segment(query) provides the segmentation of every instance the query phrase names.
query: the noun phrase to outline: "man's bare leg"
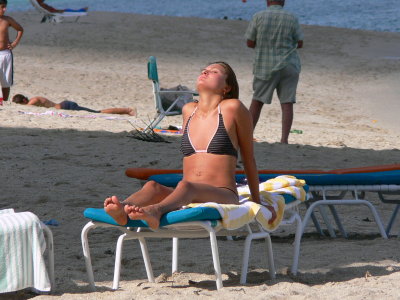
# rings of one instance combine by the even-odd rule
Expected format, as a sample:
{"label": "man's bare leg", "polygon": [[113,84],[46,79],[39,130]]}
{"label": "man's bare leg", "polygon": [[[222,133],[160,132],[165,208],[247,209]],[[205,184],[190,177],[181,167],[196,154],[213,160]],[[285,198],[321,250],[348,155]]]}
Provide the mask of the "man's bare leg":
{"label": "man's bare leg", "polygon": [[282,114],[282,132],[281,143],[286,144],[288,144],[288,139],[293,120],[293,103],[283,103],[285,104],[281,104]]}
{"label": "man's bare leg", "polygon": [[7,88],[2,88],[2,96],[4,101],[8,101],[9,96],[10,92],[10,87],[5,87]]}
{"label": "man's bare leg", "polygon": [[253,128],[254,130],[259,119],[262,108],[264,104],[264,103],[261,102],[253,99],[250,106],[249,110],[251,114],[253,122]]}
{"label": "man's bare leg", "polygon": [[177,186],[174,191],[160,202],[159,203],[143,207],[134,206],[126,206],[125,211],[128,215],[130,219],[139,220],[145,220],[151,228],[156,229],[159,227],[161,216],[166,213],[180,208],[185,205],[192,203],[204,203],[210,201],[210,199],[218,199],[218,203],[223,204],[239,204],[238,199],[230,190],[215,187],[205,184],[188,182],[183,180]]}
{"label": "man's bare leg", "polygon": [[137,112],[136,108],[108,108],[100,111],[101,113],[114,114],[127,114],[131,116],[136,116]]}

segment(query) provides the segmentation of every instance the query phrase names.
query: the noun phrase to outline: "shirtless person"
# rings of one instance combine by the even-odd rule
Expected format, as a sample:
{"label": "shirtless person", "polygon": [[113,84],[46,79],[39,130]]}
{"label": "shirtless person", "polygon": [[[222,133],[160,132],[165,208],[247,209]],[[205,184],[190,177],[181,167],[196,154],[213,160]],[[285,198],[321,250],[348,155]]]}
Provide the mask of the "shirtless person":
{"label": "shirtless person", "polygon": [[36,106],[49,108],[53,107],[57,109],[71,110],[82,111],[86,111],[94,113],[120,114],[127,114],[131,116],[136,116],[136,108],[111,108],[100,110],[95,110],[88,108],[80,106],[75,102],[67,100],[63,101],[60,103],[55,103],[44,97],[37,96],[30,99],[20,94],[18,94],[13,97],[12,102],[19,104]]}
{"label": "shirtless person", "polygon": [[[0,83],[2,88],[2,92],[3,100],[7,102],[10,92],[10,88],[13,83],[13,56],[11,50],[15,48],[18,44],[23,34],[23,29],[21,25],[17,23],[14,19],[8,16],[5,16],[7,5],[7,0],[0,0]],[[8,29],[11,25],[17,32],[17,36],[13,42],[10,41],[9,36]]]}
{"label": "shirtless person", "polygon": [[86,7],[79,9],[57,9],[51,6],[46,4],[45,1],[46,0],[37,0],[37,2],[40,6],[44,8],[50,12],[55,13],[72,12],[86,12],[88,9],[88,7]]}

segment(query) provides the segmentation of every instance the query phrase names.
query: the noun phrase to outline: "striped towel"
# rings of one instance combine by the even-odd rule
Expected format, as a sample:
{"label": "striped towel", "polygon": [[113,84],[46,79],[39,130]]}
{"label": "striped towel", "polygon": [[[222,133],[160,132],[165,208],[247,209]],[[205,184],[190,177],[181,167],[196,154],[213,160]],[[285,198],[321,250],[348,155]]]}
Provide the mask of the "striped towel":
{"label": "striped towel", "polygon": [[33,288],[34,290],[46,292],[50,290],[51,287],[44,260],[43,254],[46,248],[46,243],[40,221],[35,214],[28,212],[16,213],[11,209],[6,210],[0,210],[0,293],[11,292],[27,288]]}
{"label": "striped towel", "polygon": [[222,227],[232,230],[237,229],[255,220],[267,231],[273,231],[278,227],[282,220],[284,214],[285,204],[285,200],[282,194],[288,194],[294,196],[297,200],[304,201],[306,198],[306,193],[303,187],[305,184],[305,180],[300,180],[292,176],[286,175],[282,175],[264,182],[259,185],[261,205],[251,201],[250,191],[248,185],[238,187],[240,205],[233,205],[219,204],[214,202],[202,203],[192,203],[188,207],[206,206],[218,209],[222,217]]}

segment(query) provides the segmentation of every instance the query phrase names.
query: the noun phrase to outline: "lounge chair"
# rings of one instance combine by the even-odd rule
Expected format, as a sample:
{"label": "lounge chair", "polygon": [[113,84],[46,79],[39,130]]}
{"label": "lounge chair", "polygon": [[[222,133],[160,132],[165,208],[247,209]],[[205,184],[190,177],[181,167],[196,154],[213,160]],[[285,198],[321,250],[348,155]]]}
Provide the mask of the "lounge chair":
{"label": "lounge chair", "polygon": [[185,95],[190,94],[197,96],[197,92],[193,91],[169,90],[161,90],[159,81],[157,63],[156,59],[153,55],[148,58],[147,68],[148,72],[148,79],[152,81],[154,101],[155,102],[156,114],[154,118],[150,123],[144,130],[146,132],[156,127],[162,120],[166,116],[170,116],[179,115],[182,113],[180,108],[175,105],[180,101],[180,97],[177,97],[175,101],[167,108],[165,109],[162,104],[161,95],[169,93],[176,94],[181,94],[183,98]]}
{"label": "lounge chair", "polygon": [[[48,292],[55,288],[54,273],[54,260],[53,237],[50,229],[37,218],[37,216],[30,212],[15,213],[13,209],[0,210],[0,293],[5,293],[30,288],[37,292]],[[48,252],[48,272],[46,269],[43,253],[46,248]]]}
{"label": "lounge chair", "polygon": [[[391,165],[384,165],[359,168],[339,169],[327,171],[313,170],[259,170],[260,180],[264,181],[279,175],[284,174],[295,175],[297,178],[305,180],[313,197],[306,202],[308,209],[303,221],[303,227],[307,226],[308,221],[311,218],[318,232],[323,234],[321,227],[314,215],[314,211],[318,208],[330,235],[335,238],[334,229],[330,223],[324,208],[328,207],[331,212],[341,234],[346,238],[347,234],[335,209],[335,205],[360,205],[367,206],[370,210],[377,224],[378,229],[382,237],[385,238],[389,235],[394,222],[400,209],[400,198],[392,198],[400,195],[400,164],[395,164]],[[143,180],[154,180],[164,185],[173,186],[182,179],[182,170],[167,170],[136,168],[128,168],[125,173],[129,177]],[[362,197],[366,192],[376,192],[383,203],[396,205],[393,211],[385,231],[380,218],[373,204]],[[243,178],[243,171],[238,171],[237,180],[239,183]],[[348,192],[352,192],[353,197],[349,199],[343,199]],[[328,192],[338,192],[337,196],[327,195]]]}
{"label": "lounge chair", "polygon": [[[255,239],[265,239],[268,259],[268,266],[271,278],[275,278],[275,270],[270,233],[258,224],[256,231],[246,223],[240,230],[227,230],[222,227],[221,222],[221,215],[218,209],[211,207],[205,207],[201,206],[172,212],[165,214],[162,218],[159,230],[150,230],[145,221],[134,221],[130,220],[126,226],[120,226],[102,209],[98,209],[90,208],[85,210],[84,216],[92,220],[84,226],[81,234],[82,244],[90,287],[95,287],[90,254],[90,250],[87,237],[90,230],[99,227],[112,227],[120,230],[124,233],[118,238],[116,253],[114,274],[113,289],[117,289],[119,285],[120,266],[123,240],[138,239],[140,243],[141,248],[147,275],[149,282],[154,282],[154,278],[147,248],[145,238],[173,238],[173,243],[172,272],[178,271],[178,238],[200,238],[209,237],[211,246],[217,289],[222,288],[222,275],[219,258],[216,236],[246,236],[245,245],[243,254],[240,283],[246,283],[251,242]],[[301,219],[298,214],[297,207],[301,202],[291,195],[284,195],[285,209],[285,216],[280,225],[290,225],[295,223],[297,227],[294,248],[293,262],[291,271],[296,275],[300,248],[300,241],[302,225]],[[303,188],[307,189],[307,185]]]}
{"label": "lounge chair", "polygon": [[59,13],[51,12],[40,6],[36,0],[29,0],[32,5],[37,11],[43,15],[43,17],[41,21],[42,23],[47,22],[53,22],[58,23],[62,22],[65,18],[75,18],[75,22],[77,22],[80,17],[83,16],[87,16],[87,12],[67,12]]}

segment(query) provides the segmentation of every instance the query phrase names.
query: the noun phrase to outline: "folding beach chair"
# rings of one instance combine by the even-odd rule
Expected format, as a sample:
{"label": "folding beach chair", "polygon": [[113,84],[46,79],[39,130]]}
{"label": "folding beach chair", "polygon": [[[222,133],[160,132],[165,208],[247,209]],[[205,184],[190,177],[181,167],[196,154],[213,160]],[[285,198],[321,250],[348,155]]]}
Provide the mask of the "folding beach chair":
{"label": "folding beach chair", "polygon": [[47,22],[51,22],[58,23],[62,22],[65,18],[75,18],[75,22],[77,22],[80,17],[83,16],[87,16],[87,12],[67,12],[59,13],[51,12],[47,10],[41,6],[39,4],[36,0],[30,0],[30,2],[35,9],[40,13],[44,16],[43,17],[41,21],[42,23]]}
{"label": "folding beach chair", "polygon": [[[261,225],[251,227],[248,223],[238,230],[226,230],[221,225],[221,215],[217,208],[200,206],[167,213],[161,219],[160,228],[156,230],[151,230],[144,221],[136,220],[130,220],[126,226],[119,226],[103,209],[87,208],[83,215],[91,220],[84,226],[81,236],[83,250],[90,286],[94,289],[95,285],[88,240],[88,234],[92,229],[100,227],[110,227],[118,229],[124,233],[118,239],[117,243],[114,272],[113,289],[118,289],[121,263],[122,247],[124,240],[135,239],[139,240],[149,283],[154,282],[154,278],[145,238],[173,238],[172,263],[172,274],[178,270],[178,238],[202,238],[209,237],[211,246],[217,289],[222,288],[223,284],[216,236],[246,236],[243,254],[240,283],[246,284],[250,251],[252,241],[256,239],[265,239],[270,277],[275,278],[275,270],[270,233],[263,229]],[[285,216],[279,226],[296,224],[296,231],[293,260],[291,271],[293,275],[297,273],[302,224],[297,208],[301,202],[291,195],[284,194],[285,205]]]}
{"label": "folding beach chair", "polygon": [[[154,118],[150,123],[144,130],[144,132],[150,131],[158,125],[162,120],[166,116],[172,116],[181,114],[181,110],[176,105],[182,97],[184,97],[188,94],[192,94],[194,96],[198,96],[197,92],[193,91],[171,90],[160,90],[160,86],[157,67],[157,62],[155,56],[149,56],[147,65],[148,73],[148,78],[152,81],[155,106],[156,110],[156,114]],[[181,94],[182,96],[177,98],[169,107],[165,109],[161,99],[161,95],[166,93]]]}

